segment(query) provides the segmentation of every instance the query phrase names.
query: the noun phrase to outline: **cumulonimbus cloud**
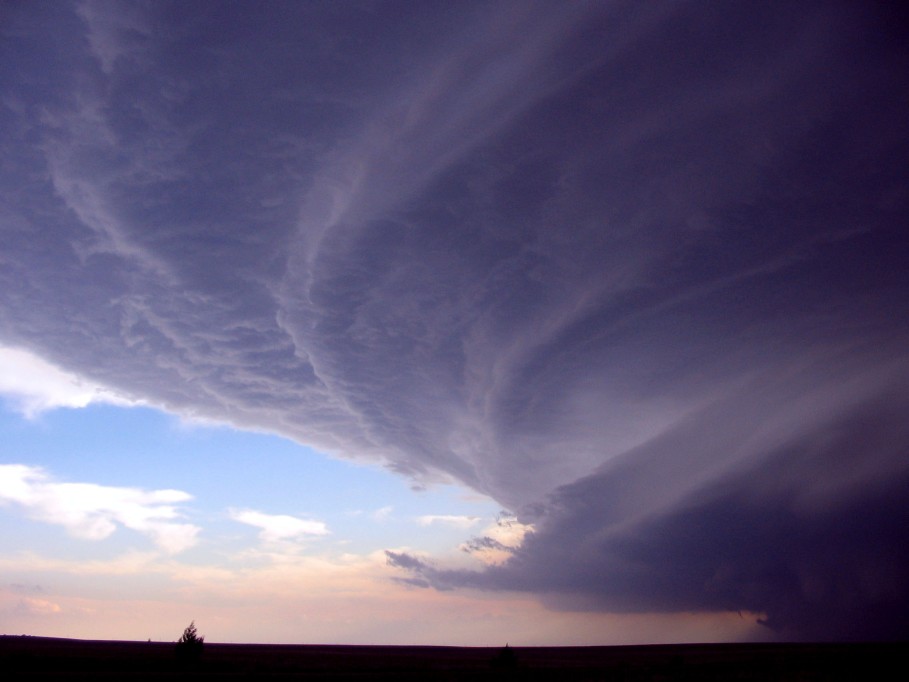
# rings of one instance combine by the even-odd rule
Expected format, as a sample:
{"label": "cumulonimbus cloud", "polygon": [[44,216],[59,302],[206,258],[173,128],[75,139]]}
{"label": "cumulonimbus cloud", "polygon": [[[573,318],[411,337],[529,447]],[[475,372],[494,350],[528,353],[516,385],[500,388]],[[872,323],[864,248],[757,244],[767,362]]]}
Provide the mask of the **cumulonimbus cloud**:
{"label": "cumulonimbus cloud", "polygon": [[[410,584],[447,590],[463,587],[536,592],[555,608],[621,612],[645,610],[742,610],[763,614],[763,622],[786,637],[810,639],[893,639],[909,627],[909,552],[905,541],[909,512],[902,501],[909,483],[909,465],[904,456],[909,433],[906,374],[879,394],[851,396],[850,405],[799,432],[777,433],[773,443],[757,439],[743,466],[730,466],[709,477],[689,468],[717,465],[700,451],[717,438],[731,451],[744,431],[729,424],[729,405],[716,405],[663,438],[552,494],[545,507],[534,511],[540,523],[504,561],[482,571],[448,570],[400,552],[389,556],[391,564],[412,573]],[[749,404],[754,416],[773,423],[772,413],[792,408],[764,406],[752,394]]]}
{"label": "cumulonimbus cloud", "polygon": [[[1,186],[0,343],[28,350],[87,381],[182,412],[278,432],[337,455],[378,461],[422,483],[453,478],[491,496],[534,527],[519,550],[482,573],[451,575],[398,561],[428,585],[524,586],[560,608],[752,610],[790,637],[906,637],[905,622],[886,614],[905,605],[905,539],[887,519],[903,519],[907,436],[902,424],[909,345],[906,158],[904,25],[876,6],[733,3],[718,9],[689,4],[505,2],[461,5],[440,16],[431,6],[224,8],[213,24],[204,4],[176,14],[154,4],[139,11],[57,3],[39,23],[25,6],[12,12],[0,72],[9,82],[0,112]],[[868,524],[869,533],[836,532],[851,517]],[[250,40],[224,44],[230,26]],[[880,625],[854,617],[865,605]]]}

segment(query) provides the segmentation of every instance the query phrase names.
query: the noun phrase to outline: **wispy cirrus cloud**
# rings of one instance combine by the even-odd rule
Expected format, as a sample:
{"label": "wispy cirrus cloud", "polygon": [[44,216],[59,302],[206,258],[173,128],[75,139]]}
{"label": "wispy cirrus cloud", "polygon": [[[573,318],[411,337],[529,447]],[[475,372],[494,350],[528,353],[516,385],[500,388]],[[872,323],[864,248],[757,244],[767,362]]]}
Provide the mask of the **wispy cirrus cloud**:
{"label": "wispy cirrus cloud", "polygon": [[23,509],[29,517],[42,522],[63,526],[74,536],[88,540],[102,540],[112,535],[119,525],[150,537],[159,548],[169,553],[177,553],[194,546],[200,527],[179,521],[181,515],[178,505],[193,498],[190,494],[177,490],[143,490],[138,488],[109,486],[87,483],[57,482],[42,468],[19,464],[2,464],[0,468],[0,505],[14,504]]}

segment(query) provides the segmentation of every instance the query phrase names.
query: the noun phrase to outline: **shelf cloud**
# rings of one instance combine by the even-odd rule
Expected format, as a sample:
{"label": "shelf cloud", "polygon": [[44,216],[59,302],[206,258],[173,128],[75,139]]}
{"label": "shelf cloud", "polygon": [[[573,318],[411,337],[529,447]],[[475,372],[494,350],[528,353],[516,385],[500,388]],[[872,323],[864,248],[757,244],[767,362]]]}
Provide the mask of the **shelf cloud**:
{"label": "shelf cloud", "polygon": [[[448,571],[400,553],[393,562],[420,584],[534,592],[554,608],[633,612],[749,610],[789,638],[905,638],[909,633],[909,504],[909,263],[906,99],[909,59],[904,20],[897,9],[856,3],[265,3],[61,3],[0,9],[0,195],[0,345],[26,351],[93,386],[185,414],[276,432],[338,456],[381,463],[422,485],[455,480],[490,496],[534,528],[508,558],[478,572]],[[241,520],[277,537],[320,531],[249,510]],[[161,542],[175,528],[191,529],[153,515],[141,522]],[[114,517],[105,512],[72,526],[103,535]],[[142,496],[135,504],[168,510],[180,499]]]}

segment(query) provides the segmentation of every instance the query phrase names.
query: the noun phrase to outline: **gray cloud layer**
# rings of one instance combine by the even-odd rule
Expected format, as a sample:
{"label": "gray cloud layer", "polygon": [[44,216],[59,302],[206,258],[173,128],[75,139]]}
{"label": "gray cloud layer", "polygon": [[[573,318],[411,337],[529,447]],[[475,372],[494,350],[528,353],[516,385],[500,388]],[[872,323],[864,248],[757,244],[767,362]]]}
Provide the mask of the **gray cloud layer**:
{"label": "gray cloud layer", "polygon": [[631,610],[745,608],[768,613],[768,623],[793,637],[906,637],[906,589],[907,396],[906,77],[905,25],[896,11],[844,4],[392,3],[366,4],[58,3],[3,7],[1,49],[0,343],[26,347],[93,380],[173,408],[280,432],[347,457],[376,458],[420,480],[452,476],[494,497],[539,527],[509,563],[477,575],[446,574],[403,562],[436,586],[467,583],[539,591],[558,606]]}

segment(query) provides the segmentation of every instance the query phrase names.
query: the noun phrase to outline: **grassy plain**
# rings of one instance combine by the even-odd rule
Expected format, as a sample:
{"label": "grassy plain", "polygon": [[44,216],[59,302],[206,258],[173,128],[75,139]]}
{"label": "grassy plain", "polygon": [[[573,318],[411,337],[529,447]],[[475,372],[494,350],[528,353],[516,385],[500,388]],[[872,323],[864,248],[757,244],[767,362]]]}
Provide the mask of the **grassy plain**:
{"label": "grassy plain", "polygon": [[94,641],[4,635],[0,639],[0,667],[6,680],[217,680],[397,680],[543,680],[576,681],[741,680],[821,681],[898,679],[905,673],[905,644],[720,644],[595,647],[513,647],[513,661],[503,660],[500,648],[226,644],[206,643],[202,657],[191,663],[176,660],[173,643]]}

